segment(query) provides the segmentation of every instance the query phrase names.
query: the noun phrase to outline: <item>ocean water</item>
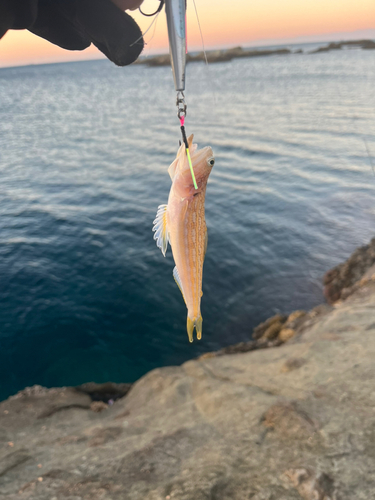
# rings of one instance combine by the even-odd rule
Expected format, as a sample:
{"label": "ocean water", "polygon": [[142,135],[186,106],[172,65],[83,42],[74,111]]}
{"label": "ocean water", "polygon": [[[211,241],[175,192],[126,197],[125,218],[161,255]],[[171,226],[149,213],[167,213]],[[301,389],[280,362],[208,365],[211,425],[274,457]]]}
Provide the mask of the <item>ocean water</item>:
{"label": "ocean water", "polygon": [[314,55],[302,54],[238,60],[206,67],[200,63],[188,65],[186,98],[188,104],[187,129],[201,146],[212,145],[216,158],[206,195],[206,214],[209,236],[202,297],[203,340],[189,345],[186,332],[186,307],[172,277],[173,261],[170,250],[165,259],[153,241],[152,224],[158,205],[167,201],[170,184],[167,168],[174,158],[180,137],[170,68],[116,67],[105,61],[99,61],[0,69],[0,400],[32,383],[48,386],[76,385],[90,380],[132,382],[154,367],[179,363],[222,346],[250,339],[253,326],[274,313],[311,308],[323,301],[321,280],[324,272],[347,257],[359,245],[366,243],[375,234],[375,178],[367,148],[375,160],[375,51],[345,50]]}

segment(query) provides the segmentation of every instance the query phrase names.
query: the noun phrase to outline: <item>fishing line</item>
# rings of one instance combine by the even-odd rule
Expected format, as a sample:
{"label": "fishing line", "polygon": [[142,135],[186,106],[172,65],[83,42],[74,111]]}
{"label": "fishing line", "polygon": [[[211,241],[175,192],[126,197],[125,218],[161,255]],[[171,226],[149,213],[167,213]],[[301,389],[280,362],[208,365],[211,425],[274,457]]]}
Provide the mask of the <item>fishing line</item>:
{"label": "fishing line", "polygon": [[185,146],[187,158],[194,186],[196,190],[198,189],[190,155],[189,146],[187,139],[185,128],[185,119],[187,112],[187,108],[184,97],[184,93],[182,91],[178,91],[177,96],[176,105],[178,109],[177,115],[179,119],[180,123],[180,128],[182,136],[183,141]]}
{"label": "fishing line", "polygon": [[151,46],[149,45],[150,43],[153,39],[155,35],[156,31],[157,23],[157,19],[159,14],[159,12],[156,16],[154,27],[154,28],[151,38],[147,41],[146,45],[148,45],[148,49],[152,50],[151,49]]}
{"label": "fishing line", "polygon": [[375,171],[373,161],[370,150],[368,144],[368,143],[365,137],[364,136],[362,137],[364,142],[367,153],[369,158],[370,164],[371,165],[374,176],[375,176]]}
{"label": "fishing line", "polygon": [[[359,137],[363,140],[365,147],[365,148],[369,161],[374,176],[375,178],[375,167],[373,161],[373,160],[369,146],[367,140],[364,135],[363,131],[360,128],[358,124],[359,118],[358,114],[354,111],[352,117],[348,117],[352,122],[354,126],[354,128]],[[336,83],[336,90],[339,96],[340,100],[341,101],[342,101],[342,97],[340,88]]]}
{"label": "fishing line", "polygon": [[[200,21],[196,4],[195,0],[193,0],[193,2],[195,13],[200,34],[202,46],[203,54],[204,54],[205,64],[207,71],[210,72],[210,63],[209,65],[205,47],[203,33],[201,27]],[[212,93],[213,101],[214,104],[213,109],[213,114],[216,114],[217,107],[217,103],[216,94],[214,86],[215,79],[211,78],[210,79],[211,74],[206,74],[205,77],[207,84],[207,85],[210,89]]]}
{"label": "fishing line", "polygon": [[205,62],[208,67],[208,62],[206,53],[205,48],[203,36],[201,28],[200,22],[196,5],[195,0],[193,0],[193,3],[197,20],[198,24],[198,26],[201,38],[202,45],[205,61]]}
{"label": "fishing line", "polygon": [[[141,40],[148,32],[156,21],[160,13],[160,10],[156,12],[158,13],[154,13],[155,16],[151,23],[147,29],[138,39],[133,42],[130,46],[131,47]],[[144,14],[144,15],[149,16],[151,15],[148,15]]]}

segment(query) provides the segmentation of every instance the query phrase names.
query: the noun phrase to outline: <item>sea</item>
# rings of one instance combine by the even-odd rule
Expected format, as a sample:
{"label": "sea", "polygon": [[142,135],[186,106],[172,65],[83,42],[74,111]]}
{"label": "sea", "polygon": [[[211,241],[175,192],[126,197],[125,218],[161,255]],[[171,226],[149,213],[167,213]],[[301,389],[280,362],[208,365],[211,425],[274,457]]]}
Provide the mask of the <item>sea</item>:
{"label": "sea", "polygon": [[186,331],[186,307],[171,274],[174,266],[170,249],[165,259],[153,240],[152,225],[158,206],[167,202],[171,182],[166,170],[176,155],[180,134],[171,69],[167,67],[150,68],[141,64],[119,69],[105,60],[0,69],[0,400],[30,385],[72,386],[91,381],[133,382],[150,370],[164,365],[178,365],[191,358],[251,338],[253,327],[273,314],[311,308],[324,301],[322,279],[325,272],[348,257],[358,245],[366,244],[375,234],[375,51],[355,49],[313,54],[305,47],[303,53],[236,60],[207,66],[202,63],[188,64],[186,91],[187,110],[186,129],[200,147],[211,146],[217,159],[208,183],[206,199],[208,246],[204,267],[202,307],[203,339],[189,344]]}

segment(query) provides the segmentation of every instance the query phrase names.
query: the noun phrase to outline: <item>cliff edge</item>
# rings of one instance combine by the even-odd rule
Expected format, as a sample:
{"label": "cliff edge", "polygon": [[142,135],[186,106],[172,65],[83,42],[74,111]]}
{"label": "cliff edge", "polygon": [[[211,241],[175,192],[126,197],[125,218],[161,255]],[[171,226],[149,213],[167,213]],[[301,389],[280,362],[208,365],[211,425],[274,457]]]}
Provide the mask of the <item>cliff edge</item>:
{"label": "cliff edge", "polygon": [[[0,404],[0,498],[10,500],[173,500],[346,500],[375,498],[375,275],[368,272],[347,298],[309,317],[284,344],[270,348],[203,358],[187,362],[181,366],[156,369],[144,376],[130,388],[122,383],[116,400],[114,384],[97,388],[89,385],[78,388],[45,389],[38,386],[24,390]],[[100,401],[94,401],[100,392],[107,395]]]}

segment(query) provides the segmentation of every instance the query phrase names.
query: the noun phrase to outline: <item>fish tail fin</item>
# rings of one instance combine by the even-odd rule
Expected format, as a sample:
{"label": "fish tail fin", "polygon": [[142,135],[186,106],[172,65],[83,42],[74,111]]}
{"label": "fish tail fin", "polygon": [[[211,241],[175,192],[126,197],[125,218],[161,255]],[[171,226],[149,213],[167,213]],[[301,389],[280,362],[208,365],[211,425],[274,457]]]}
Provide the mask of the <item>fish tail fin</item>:
{"label": "fish tail fin", "polygon": [[202,336],[202,324],[203,320],[201,314],[197,319],[195,323],[197,335],[197,339],[200,340],[201,340]]}
{"label": "fish tail fin", "polygon": [[203,320],[201,315],[200,314],[198,318],[191,319],[188,314],[187,319],[187,331],[189,339],[189,342],[193,342],[193,336],[194,328],[196,328],[197,335],[197,339],[200,340],[202,336],[202,322]]}
{"label": "fish tail fin", "polygon": [[193,333],[195,325],[195,321],[189,318],[191,317],[187,316],[187,330],[189,341],[191,344],[193,341]]}

